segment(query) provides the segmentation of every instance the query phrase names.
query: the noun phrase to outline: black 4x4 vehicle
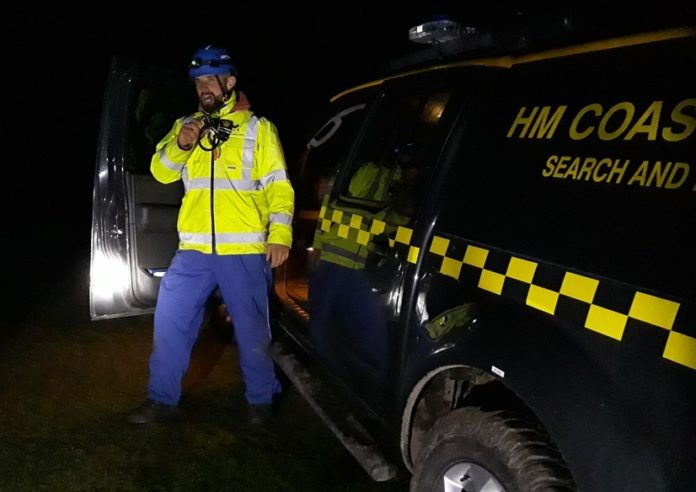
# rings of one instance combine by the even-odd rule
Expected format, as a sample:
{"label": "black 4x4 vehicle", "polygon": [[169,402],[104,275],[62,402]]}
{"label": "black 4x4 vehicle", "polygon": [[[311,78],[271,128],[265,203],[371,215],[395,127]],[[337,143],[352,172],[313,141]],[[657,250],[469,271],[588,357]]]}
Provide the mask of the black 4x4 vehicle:
{"label": "black 4x4 vehicle", "polygon": [[[412,490],[491,490],[688,491],[696,484],[696,268],[696,70],[696,29],[670,30],[516,56],[464,61],[417,69],[359,86],[337,95],[293,173],[296,191],[295,240],[290,260],[275,276],[276,361],[375,480],[393,477],[395,455],[413,473]],[[92,314],[99,318],[151,307],[158,278],[176,247],[175,222],[179,191],[157,185],[130,160],[113,158],[114,147],[126,156],[128,137],[103,135],[96,179],[93,269],[110,273],[109,283],[93,282]],[[107,99],[113,114],[135,107],[140,92],[159,83],[153,72],[132,71],[110,87],[130,90],[125,100]],[[347,389],[356,407],[337,404],[333,399]]]}

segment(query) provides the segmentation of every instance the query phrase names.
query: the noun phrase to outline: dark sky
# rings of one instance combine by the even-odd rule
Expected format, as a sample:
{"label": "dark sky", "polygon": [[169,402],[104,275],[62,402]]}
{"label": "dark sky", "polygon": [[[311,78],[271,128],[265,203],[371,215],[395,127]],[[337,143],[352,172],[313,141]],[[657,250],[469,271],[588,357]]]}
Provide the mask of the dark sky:
{"label": "dark sky", "polygon": [[4,194],[2,208],[10,213],[4,228],[12,239],[3,241],[4,248],[22,253],[38,250],[50,256],[51,252],[89,244],[91,193],[100,108],[109,62],[116,55],[149,60],[179,68],[183,74],[191,51],[204,44],[215,43],[228,47],[239,70],[239,86],[250,96],[252,107],[276,123],[286,149],[298,149],[317,108],[338,91],[381,75],[390,56],[416,49],[407,39],[408,28],[441,12],[482,29],[530,26],[540,32],[557,22],[561,15],[571,14],[580,32],[624,32],[649,23],[656,27],[694,23],[694,2],[669,2],[642,9],[607,10],[604,3],[592,8],[585,2],[554,2],[551,9],[528,2],[422,2],[420,7],[405,11],[402,2],[334,1],[316,5],[294,2],[273,9],[270,2],[181,2],[178,8],[161,1],[159,8],[143,2],[136,4],[94,2],[88,7],[31,4],[7,7],[3,12],[4,77],[11,82],[4,92],[6,102],[3,129],[6,160],[3,173],[10,190]]}

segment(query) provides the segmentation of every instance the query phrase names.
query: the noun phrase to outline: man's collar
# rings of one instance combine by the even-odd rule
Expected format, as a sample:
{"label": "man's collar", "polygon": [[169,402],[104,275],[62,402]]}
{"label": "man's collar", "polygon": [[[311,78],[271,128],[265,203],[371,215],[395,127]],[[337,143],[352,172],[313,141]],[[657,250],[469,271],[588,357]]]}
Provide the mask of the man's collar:
{"label": "man's collar", "polygon": [[229,97],[224,104],[217,112],[218,116],[223,116],[229,114],[233,109],[237,102],[237,95],[236,91],[232,90]]}

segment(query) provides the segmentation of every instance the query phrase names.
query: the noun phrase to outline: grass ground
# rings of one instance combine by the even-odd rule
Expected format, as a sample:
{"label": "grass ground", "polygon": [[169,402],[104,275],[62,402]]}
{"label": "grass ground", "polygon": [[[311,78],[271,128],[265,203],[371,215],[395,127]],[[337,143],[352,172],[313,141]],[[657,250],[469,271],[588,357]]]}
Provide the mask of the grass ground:
{"label": "grass ground", "polygon": [[84,269],[70,270],[60,283],[37,298],[0,335],[0,491],[60,490],[153,491],[394,491],[407,489],[406,477],[382,484],[372,482],[292,386],[288,387],[271,427],[262,433],[249,427],[244,420],[246,410],[234,346],[212,329],[205,329],[193,354],[191,368],[184,382],[183,415],[175,421],[138,428],[124,422],[129,412],[143,401],[151,339],[152,320],[150,316],[93,322],[88,319]]}

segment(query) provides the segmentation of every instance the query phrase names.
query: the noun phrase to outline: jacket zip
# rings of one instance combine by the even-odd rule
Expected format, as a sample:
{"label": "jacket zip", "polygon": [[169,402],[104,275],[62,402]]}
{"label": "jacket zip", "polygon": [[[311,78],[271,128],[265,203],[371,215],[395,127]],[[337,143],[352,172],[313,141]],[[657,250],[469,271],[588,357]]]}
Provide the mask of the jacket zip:
{"label": "jacket zip", "polygon": [[214,149],[210,152],[211,158],[211,166],[210,189],[210,199],[211,217],[212,251],[213,254],[216,254],[215,226],[214,207],[214,150]]}

